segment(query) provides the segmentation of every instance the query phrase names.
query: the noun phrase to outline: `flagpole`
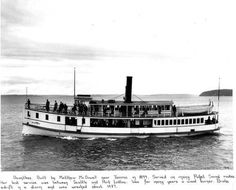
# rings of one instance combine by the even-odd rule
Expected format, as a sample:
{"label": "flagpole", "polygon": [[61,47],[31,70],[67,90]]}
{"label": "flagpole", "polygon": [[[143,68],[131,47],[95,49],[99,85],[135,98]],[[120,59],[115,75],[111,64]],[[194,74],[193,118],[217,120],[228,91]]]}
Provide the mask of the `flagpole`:
{"label": "flagpole", "polygon": [[26,87],[26,102],[28,98],[28,87]]}
{"label": "flagpole", "polygon": [[75,98],[76,94],[75,90],[76,92],[76,68],[74,66],[74,100]]}

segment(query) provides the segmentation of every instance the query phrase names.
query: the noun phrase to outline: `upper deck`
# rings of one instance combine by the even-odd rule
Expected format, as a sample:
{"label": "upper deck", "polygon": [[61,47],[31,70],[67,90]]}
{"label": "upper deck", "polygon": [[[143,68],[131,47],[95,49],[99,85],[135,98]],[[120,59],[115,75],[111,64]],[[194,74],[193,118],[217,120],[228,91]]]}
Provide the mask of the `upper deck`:
{"label": "upper deck", "polygon": [[[59,106],[55,107],[55,105],[51,106],[47,109],[45,104],[32,104],[28,105],[26,102],[25,109],[30,110],[41,112],[46,112],[54,114],[63,115],[77,116],[90,117],[95,117],[118,118],[144,118],[167,117],[175,117],[186,116],[190,113],[183,113],[182,109],[178,109],[174,110],[175,104],[174,106],[173,101],[138,101],[130,103],[125,103],[121,101],[105,101],[91,101],[87,104],[83,103],[76,104],[73,106],[67,106],[60,109]],[[212,111],[210,108],[205,112],[197,113],[193,113],[193,115],[206,115],[212,113]],[[206,104],[199,107],[206,107]]]}

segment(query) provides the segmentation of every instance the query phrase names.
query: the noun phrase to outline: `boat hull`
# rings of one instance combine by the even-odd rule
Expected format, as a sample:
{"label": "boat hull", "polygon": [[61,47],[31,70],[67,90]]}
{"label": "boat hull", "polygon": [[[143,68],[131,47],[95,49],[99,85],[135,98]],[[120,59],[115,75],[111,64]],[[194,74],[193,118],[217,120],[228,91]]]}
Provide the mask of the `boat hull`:
{"label": "boat hull", "polygon": [[220,130],[219,126],[216,124],[208,125],[206,129],[204,130],[193,130],[191,131],[185,127],[171,127],[174,129],[167,131],[169,130],[155,130],[155,128],[149,128],[149,130],[146,129],[148,128],[136,128],[132,130],[122,132],[122,130],[116,131],[118,130],[111,130],[106,132],[100,128],[101,129],[93,130],[88,130],[92,128],[93,127],[85,127],[84,130],[74,131],[66,131],[51,129],[46,128],[27,124],[23,124],[23,128],[22,133],[24,135],[36,135],[53,137],[57,137],[61,138],[65,137],[80,138],[106,138],[108,137],[113,138],[117,138],[136,137],[143,138],[151,136],[160,137],[175,137],[194,136],[198,135],[211,134]]}

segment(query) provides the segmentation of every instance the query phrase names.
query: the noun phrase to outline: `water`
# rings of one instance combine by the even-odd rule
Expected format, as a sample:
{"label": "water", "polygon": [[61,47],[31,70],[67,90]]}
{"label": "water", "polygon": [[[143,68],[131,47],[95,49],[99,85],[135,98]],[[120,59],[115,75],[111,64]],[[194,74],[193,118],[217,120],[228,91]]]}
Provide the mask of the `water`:
{"label": "water", "polygon": [[[25,100],[25,96],[2,96],[1,115],[1,169],[4,171],[47,171],[100,170],[172,170],[225,169],[233,169],[233,101],[232,97],[221,97],[220,110],[220,116],[222,129],[219,134],[193,137],[163,138],[152,137],[142,138],[126,138],[122,139],[116,138],[90,138],[86,139],[58,138],[35,136],[21,136],[22,126],[22,115],[23,105]],[[141,96],[143,100],[165,99],[173,100],[177,105],[182,104],[201,104],[208,103],[209,97],[200,97],[188,95],[169,95],[165,96],[161,95]],[[73,98],[70,96],[31,96],[30,98],[32,103],[44,103],[48,97],[52,103],[56,99],[71,105]],[[216,98],[211,97],[216,104]]]}

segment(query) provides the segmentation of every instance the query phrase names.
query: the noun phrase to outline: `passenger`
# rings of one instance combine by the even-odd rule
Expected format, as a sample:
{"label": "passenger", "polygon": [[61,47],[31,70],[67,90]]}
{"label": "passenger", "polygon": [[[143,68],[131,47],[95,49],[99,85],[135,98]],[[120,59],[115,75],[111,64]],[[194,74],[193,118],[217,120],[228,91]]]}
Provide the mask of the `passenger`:
{"label": "passenger", "polygon": [[83,107],[82,104],[79,104],[79,114],[81,115],[83,111]]}
{"label": "passenger", "polygon": [[210,115],[206,121],[206,124],[211,124],[211,122]]}
{"label": "passenger", "polygon": [[143,113],[145,117],[145,115],[148,115],[148,108],[146,106]]}
{"label": "passenger", "polygon": [[59,108],[58,112],[61,113],[63,108],[63,103],[61,102],[60,101]]}
{"label": "passenger", "polygon": [[57,109],[58,105],[56,100],[55,100],[53,112],[54,110],[54,112],[57,111]]}
{"label": "passenger", "polygon": [[67,113],[68,106],[65,104],[64,105],[64,113]]}
{"label": "passenger", "polygon": [[176,116],[176,106],[174,105],[172,109],[173,109],[173,115]]}
{"label": "passenger", "polygon": [[47,98],[46,105],[46,111],[49,111],[50,109],[50,103],[48,99]]}
{"label": "passenger", "polygon": [[28,99],[27,102],[27,108],[30,109],[30,99]]}
{"label": "passenger", "polygon": [[88,109],[86,105],[84,105],[85,116],[86,114],[87,116],[87,113]]}
{"label": "passenger", "polygon": [[158,106],[158,114],[161,114],[161,106]]}
{"label": "passenger", "polygon": [[216,122],[216,120],[214,116],[212,119],[212,123],[215,124]]}
{"label": "passenger", "polygon": [[77,109],[76,108],[76,104],[74,104],[72,108],[72,112],[75,114]]}

